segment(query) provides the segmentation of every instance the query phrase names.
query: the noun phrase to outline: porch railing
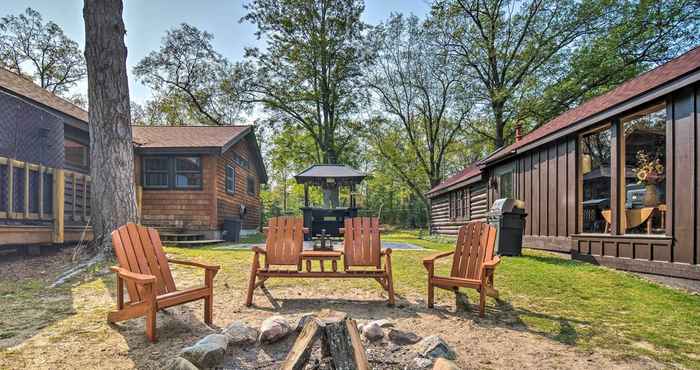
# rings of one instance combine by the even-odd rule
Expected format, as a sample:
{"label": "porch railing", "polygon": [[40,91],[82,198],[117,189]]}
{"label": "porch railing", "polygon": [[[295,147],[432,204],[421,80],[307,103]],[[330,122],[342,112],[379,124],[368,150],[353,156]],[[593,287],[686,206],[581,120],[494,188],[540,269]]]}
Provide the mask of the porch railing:
{"label": "porch railing", "polygon": [[53,243],[63,243],[66,217],[68,214],[69,221],[86,223],[89,216],[89,193],[91,181],[90,176],[69,170],[53,168],[0,156],[0,220],[13,220],[20,224],[49,224],[53,227],[52,237]]}

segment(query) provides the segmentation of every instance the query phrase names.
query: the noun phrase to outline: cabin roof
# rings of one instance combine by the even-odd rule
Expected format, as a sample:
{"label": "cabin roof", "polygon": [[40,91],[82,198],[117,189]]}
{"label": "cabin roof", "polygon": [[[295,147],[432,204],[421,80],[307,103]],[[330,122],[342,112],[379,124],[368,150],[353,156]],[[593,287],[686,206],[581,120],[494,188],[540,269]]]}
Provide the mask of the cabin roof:
{"label": "cabin roof", "polygon": [[536,142],[545,143],[550,135],[596,115],[652,90],[700,68],[700,47],[697,47],[674,59],[622,84],[616,88],[606,93],[593,98],[580,105],[565,112],[525,136],[520,140],[486,158],[482,163],[487,164],[506,157],[519,149],[531,144],[540,145]]}
{"label": "cabin roof", "polygon": [[466,181],[477,176],[481,174],[481,171],[477,164],[472,164],[464,169],[449,177],[433,188],[427,193],[428,197],[434,196],[453,185]]}
{"label": "cabin roof", "polygon": [[52,93],[36,84],[28,78],[19,75],[4,68],[0,67],[0,88],[11,92],[19,96],[24,97],[33,101],[86,123],[88,122],[88,112],[74,104]]}
{"label": "cabin roof", "polygon": [[246,126],[132,126],[133,140],[137,148],[150,149],[181,148],[211,148],[209,149],[218,148],[227,149],[232,145],[231,141],[237,141],[244,135],[250,131],[252,126],[244,125]]}

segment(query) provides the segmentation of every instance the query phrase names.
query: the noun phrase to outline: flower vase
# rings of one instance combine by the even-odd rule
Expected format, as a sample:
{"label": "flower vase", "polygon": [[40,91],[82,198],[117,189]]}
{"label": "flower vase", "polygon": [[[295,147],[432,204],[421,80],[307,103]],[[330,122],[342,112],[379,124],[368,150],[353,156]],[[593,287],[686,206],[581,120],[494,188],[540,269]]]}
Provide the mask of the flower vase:
{"label": "flower vase", "polygon": [[656,184],[647,184],[645,188],[645,191],[643,199],[643,203],[645,207],[654,207],[658,205],[658,198],[657,193]]}

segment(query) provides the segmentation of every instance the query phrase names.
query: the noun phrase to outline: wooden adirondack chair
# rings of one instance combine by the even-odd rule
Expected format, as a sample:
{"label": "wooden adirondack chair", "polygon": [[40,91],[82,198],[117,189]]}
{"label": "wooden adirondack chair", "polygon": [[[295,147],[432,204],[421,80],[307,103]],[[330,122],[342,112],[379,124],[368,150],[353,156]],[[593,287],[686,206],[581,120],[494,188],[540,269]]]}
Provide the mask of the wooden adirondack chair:
{"label": "wooden adirondack chair", "polygon": [[[391,260],[391,256],[392,250],[389,248],[382,250],[380,234],[381,230],[378,218],[360,217],[354,218],[345,218],[345,227],[340,230],[344,235],[344,253],[343,255],[345,272],[349,274],[364,274],[377,280],[380,284],[387,292],[389,296],[389,305],[394,305],[395,301],[393,283]],[[381,264],[381,257],[385,256],[385,262],[383,270]],[[364,268],[361,270],[351,270],[355,267],[359,267]],[[367,270],[367,267],[373,267],[375,270]]]}
{"label": "wooden adirondack chair", "polygon": [[[455,252],[443,252],[424,258],[423,263],[428,271],[428,307],[433,307],[434,301],[434,287],[456,290],[460,287],[466,287],[476,289],[480,294],[480,317],[484,316],[486,295],[498,298],[498,293],[493,286],[494,271],[501,258],[493,255],[496,235],[496,228],[483,222],[472,222],[460,227]],[[434,264],[437,259],[445,257],[453,254],[453,261],[450,276],[435,276],[434,271]]]}
{"label": "wooden adirondack chair", "polygon": [[[220,267],[200,263],[167,259],[162,247],[161,241],[158,233],[155,229],[129,223],[112,232],[113,245],[119,266],[114,266],[110,269],[117,274],[117,311],[108,313],[108,321],[112,323],[142,316],[146,316],[146,335],[152,342],[156,341],[156,314],[157,310],[202,299],[204,300],[204,322],[210,325],[212,321],[213,291],[213,279]],[[173,263],[183,265],[203,268],[205,272],[205,283],[203,287],[193,288],[177,291],[168,263]],[[130,301],[124,303],[124,287],[126,285]]]}
{"label": "wooden adirondack chair", "polygon": [[[301,268],[301,253],[303,250],[303,234],[308,233],[308,229],[303,227],[303,219],[295,217],[276,217],[269,220],[268,226],[265,230],[267,234],[265,249],[253,247],[254,255],[247,292],[246,301],[246,306],[252,305],[253,293],[256,288],[264,285],[264,281],[273,276],[288,276],[290,272],[298,272]],[[295,270],[286,269],[280,270],[271,270],[269,266],[295,266]],[[261,268],[259,257],[261,255],[265,256],[264,268]]]}

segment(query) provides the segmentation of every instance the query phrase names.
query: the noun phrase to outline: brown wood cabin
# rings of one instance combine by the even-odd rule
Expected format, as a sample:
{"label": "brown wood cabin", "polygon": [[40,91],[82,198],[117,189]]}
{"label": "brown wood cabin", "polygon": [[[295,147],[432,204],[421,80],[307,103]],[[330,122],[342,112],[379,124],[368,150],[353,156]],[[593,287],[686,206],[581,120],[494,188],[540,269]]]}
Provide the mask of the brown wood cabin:
{"label": "brown wood cabin", "polygon": [[231,218],[240,220],[243,234],[260,228],[261,213],[260,185],[267,181],[266,171],[252,126],[181,126],[177,127],[159,126],[133,126],[135,148],[135,175],[141,212],[141,222],[146,225],[157,227],[166,233],[192,236],[192,243],[177,243],[188,244],[222,239],[222,226],[225,220]]}
{"label": "brown wood cabin", "polygon": [[88,223],[90,215],[89,197],[90,193],[88,115],[86,111],[36,85],[32,81],[0,68],[0,252],[19,246],[29,246],[31,251],[38,251],[37,246],[56,243],[72,243],[84,238],[90,239],[92,235]]}
{"label": "brown wood cabin", "polygon": [[461,224],[486,217],[487,209],[496,198],[509,197],[524,200],[527,213],[524,242],[527,247],[569,252],[576,258],[620,269],[696,279],[700,279],[700,184],[698,177],[700,159],[700,48],[696,48],[669,62],[626,82],[617,88],[564,113],[509,146],[501,149],[435,187],[428,194],[432,202],[432,232],[454,235]]}

